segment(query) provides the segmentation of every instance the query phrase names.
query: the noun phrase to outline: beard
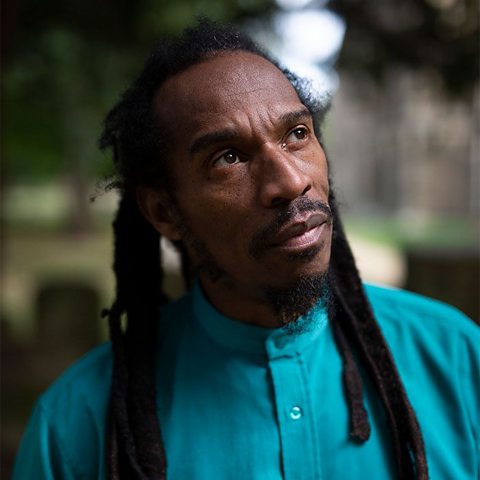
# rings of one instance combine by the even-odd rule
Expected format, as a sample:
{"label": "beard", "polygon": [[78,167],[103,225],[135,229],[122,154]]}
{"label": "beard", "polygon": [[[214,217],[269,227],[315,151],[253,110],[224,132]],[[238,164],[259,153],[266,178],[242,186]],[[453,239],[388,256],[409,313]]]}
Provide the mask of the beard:
{"label": "beard", "polygon": [[[269,307],[278,321],[278,327],[289,325],[292,329],[296,319],[302,316],[306,316],[315,304],[320,301],[328,308],[331,302],[330,291],[331,291],[328,271],[313,274],[300,276],[294,279],[285,287],[266,286],[261,289],[260,296]],[[214,255],[208,248],[204,241],[196,236],[179,210],[175,205],[171,205],[170,210],[175,217],[176,224],[180,231],[183,245],[189,254],[190,261],[192,261],[192,276],[197,277],[205,274],[214,284],[230,276],[218,263]],[[259,261],[268,250],[271,238],[299,212],[310,212],[321,211],[327,214],[329,223],[333,222],[329,206],[321,202],[311,200],[301,197],[279,210],[277,215],[273,222],[260,230],[253,236],[249,246],[249,251],[252,257]],[[319,246],[291,255],[286,261],[293,260],[307,262],[313,259],[323,246]]]}
{"label": "beard", "polygon": [[278,321],[278,326],[288,326],[293,332],[302,327],[295,321],[300,317],[307,317],[316,303],[321,303],[323,307],[329,310],[332,301],[329,271],[315,275],[303,276],[296,279],[292,284],[285,288],[269,288],[265,290],[265,296],[268,303]]}

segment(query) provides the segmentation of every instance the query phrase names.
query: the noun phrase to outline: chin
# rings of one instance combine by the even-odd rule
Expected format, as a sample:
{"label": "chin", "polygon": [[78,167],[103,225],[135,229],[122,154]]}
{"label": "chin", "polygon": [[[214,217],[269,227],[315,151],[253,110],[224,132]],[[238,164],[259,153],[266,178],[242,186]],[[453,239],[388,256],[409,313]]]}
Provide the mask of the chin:
{"label": "chin", "polygon": [[321,300],[327,309],[329,308],[331,290],[328,269],[322,270],[318,269],[307,273],[300,274],[293,276],[286,282],[282,285],[272,285],[264,290],[266,300],[278,320],[279,326],[289,324],[307,313],[317,302]]}

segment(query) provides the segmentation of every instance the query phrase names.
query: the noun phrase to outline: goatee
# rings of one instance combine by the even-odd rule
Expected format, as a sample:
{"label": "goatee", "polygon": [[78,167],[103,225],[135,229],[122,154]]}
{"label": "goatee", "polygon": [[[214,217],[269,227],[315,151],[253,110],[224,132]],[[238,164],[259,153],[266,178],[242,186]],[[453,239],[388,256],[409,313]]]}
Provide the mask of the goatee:
{"label": "goatee", "polygon": [[300,317],[308,316],[314,305],[321,302],[322,306],[328,311],[332,300],[329,275],[328,271],[321,274],[310,276],[303,276],[294,281],[288,288],[272,288],[265,291],[266,299],[278,321],[278,326],[287,326],[293,330],[296,328],[296,320]]}

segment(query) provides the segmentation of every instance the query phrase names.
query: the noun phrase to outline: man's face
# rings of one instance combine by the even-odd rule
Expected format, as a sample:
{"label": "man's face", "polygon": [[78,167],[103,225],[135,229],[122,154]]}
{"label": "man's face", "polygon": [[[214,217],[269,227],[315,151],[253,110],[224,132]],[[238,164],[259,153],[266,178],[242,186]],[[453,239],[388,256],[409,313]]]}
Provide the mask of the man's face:
{"label": "man's face", "polygon": [[286,77],[273,65],[263,58],[247,52],[228,52],[214,57],[172,77],[161,86],[154,100],[159,126],[169,141],[168,163],[178,230],[194,264],[207,267],[204,272],[217,272],[216,277],[200,273],[202,280],[213,285],[220,282],[222,286],[242,294],[257,296],[264,290],[288,288],[300,278],[318,276],[327,270],[330,255],[331,233],[331,220],[327,203],[329,190],[326,157],[313,131],[312,118]]}

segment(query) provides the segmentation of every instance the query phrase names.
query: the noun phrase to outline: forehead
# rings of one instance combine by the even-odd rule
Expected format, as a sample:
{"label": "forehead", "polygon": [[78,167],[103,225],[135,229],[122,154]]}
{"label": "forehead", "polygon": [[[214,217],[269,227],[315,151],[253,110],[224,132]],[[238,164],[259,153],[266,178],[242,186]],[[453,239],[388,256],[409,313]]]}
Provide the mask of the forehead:
{"label": "forehead", "polygon": [[298,107],[301,103],[293,87],[283,73],[269,61],[257,55],[247,52],[229,52],[219,54],[212,58],[195,65],[180,73],[169,78],[159,89],[155,98],[155,112],[162,126],[192,130],[200,129],[205,121],[222,118],[237,114],[247,114],[262,109],[274,115],[278,110],[280,114],[285,109]]}

